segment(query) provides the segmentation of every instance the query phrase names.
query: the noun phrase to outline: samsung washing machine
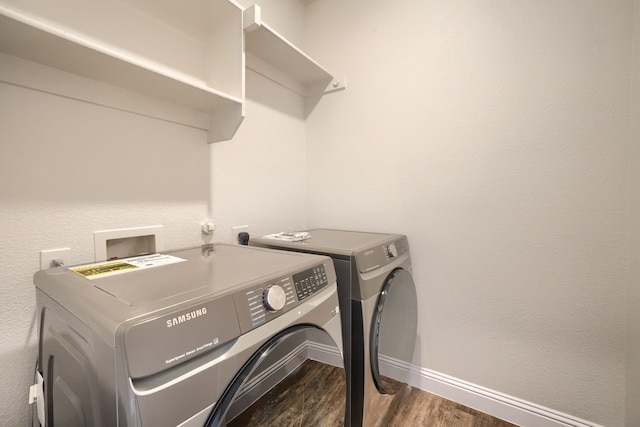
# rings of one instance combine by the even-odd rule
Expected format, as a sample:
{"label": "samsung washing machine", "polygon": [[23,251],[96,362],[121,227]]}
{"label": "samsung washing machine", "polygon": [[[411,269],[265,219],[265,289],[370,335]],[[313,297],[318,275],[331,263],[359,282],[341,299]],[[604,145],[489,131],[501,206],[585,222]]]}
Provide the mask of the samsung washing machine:
{"label": "samsung washing machine", "polygon": [[341,312],[345,367],[347,378],[347,417],[351,426],[383,426],[388,409],[397,403],[398,393],[406,384],[415,348],[417,328],[417,295],[411,272],[411,261],[407,237],[403,235],[324,229],[314,229],[299,233],[281,233],[250,239],[250,245],[301,252],[327,255],[332,258],[336,269]]}
{"label": "samsung washing machine", "polygon": [[[308,356],[305,343],[310,340],[331,345],[340,356],[342,343],[335,270],[330,258],[316,255],[289,253],[245,246],[208,245],[195,248],[38,272],[34,277],[39,315],[39,402],[43,423],[48,427],[103,426],[222,426],[296,369]],[[335,404],[344,404],[339,396]]]}

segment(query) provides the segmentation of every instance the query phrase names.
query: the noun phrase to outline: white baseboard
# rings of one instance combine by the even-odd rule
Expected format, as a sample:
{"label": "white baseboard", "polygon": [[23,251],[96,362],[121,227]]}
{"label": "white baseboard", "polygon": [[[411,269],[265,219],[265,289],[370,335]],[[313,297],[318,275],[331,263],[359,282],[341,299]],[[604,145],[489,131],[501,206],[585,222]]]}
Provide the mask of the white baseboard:
{"label": "white baseboard", "polygon": [[336,347],[309,341],[306,341],[306,353],[309,359],[315,360],[326,364],[338,367],[344,367],[342,356]]}
{"label": "white baseboard", "polygon": [[[408,378],[408,382],[411,386],[445,398],[523,427],[604,427],[599,425],[546,407],[511,396],[428,369],[411,365],[392,359],[381,359],[380,364],[385,366],[384,371],[397,378]],[[263,375],[247,386],[249,390],[269,379],[267,389],[283,378],[304,360],[310,359],[336,366],[342,367],[343,363],[341,355],[336,347],[308,341],[295,349]]]}
{"label": "white baseboard", "polygon": [[401,362],[381,360],[380,364],[387,362],[389,369],[395,369],[400,378],[406,378],[408,371],[408,382],[411,386],[440,396],[485,413],[523,427],[601,427],[603,426],[537,404],[502,393],[428,369],[406,364]]}
{"label": "white baseboard", "polygon": [[343,361],[342,356],[336,347],[309,341],[305,341],[296,347],[291,349],[290,351],[274,363],[253,376],[238,391],[236,396],[234,405],[229,409],[228,419],[233,419],[289,375],[299,367],[305,360],[310,359],[334,366],[343,367]]}
{"label": "white baseboard", "polygon": [[[514,397],[428,369],[422,368],[391,359],[382,359],[379,364],[386,365],[385,372],[398,378],[408,378],[408,382],[411,386],[445,398],[523,427],[604,427],[599,425],[543,406]],[[319,345],[315,343],[308,343],[309,352],[313,359],[324,363],[335,364],[336,350],[330,347]]]}
{"label": "white baseboard", "polygon": [[236,417],[281,381],[285,379],[289,374],[297,369],[303,362],[309,358],[307,354],[307,343],[303,342],[274,363],[258,373],[249,378],[247,382],[238,390],[233,404],[230,408],[227,416],[230,420]]}

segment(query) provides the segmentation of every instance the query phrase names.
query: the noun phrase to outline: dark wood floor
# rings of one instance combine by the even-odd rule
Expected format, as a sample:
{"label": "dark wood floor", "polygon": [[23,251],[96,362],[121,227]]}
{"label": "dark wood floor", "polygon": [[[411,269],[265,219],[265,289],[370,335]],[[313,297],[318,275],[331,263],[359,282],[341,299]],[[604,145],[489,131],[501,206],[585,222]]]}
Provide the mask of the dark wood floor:
{"label": "dark wood floor", "polygon": [[[314,361],[308,360],[288,377],[235,419],[227,424],[230,427],[264,426],[329,427],[343,426],[345,382],[342,369]],[[418,389],[407,387],[392,399],[383,417],[372,420],[372,425],[383,427],[390,426],[404,427],[411,426],[446,427],[516,427],[515,425]]]}

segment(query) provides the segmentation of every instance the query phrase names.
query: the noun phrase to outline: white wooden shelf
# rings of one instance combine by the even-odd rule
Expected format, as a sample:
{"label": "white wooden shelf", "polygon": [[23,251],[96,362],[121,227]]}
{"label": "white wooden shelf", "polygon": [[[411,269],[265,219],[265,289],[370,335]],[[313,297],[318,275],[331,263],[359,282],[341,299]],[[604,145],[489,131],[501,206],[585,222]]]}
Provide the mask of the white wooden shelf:
{"label": "white wooden shelf", "polygon": [[81,76],[208,113],[211,118],[207,126],[209,131],[209,142],[213,142],[231,139],[243,119],[243,99],[212,88],[204,81],[171,68],[165,64],[161,64],[88,36],[81,36],[31,16],[0,6],[0,52]]}
{"label": "white wooden shelf", "polygon": [[245,83],[245,66],[305,97],[306,115],[310,112],[324,94],[345,88],[345,79],[336,79],[323,67],[263,22],[260,17],[260,7],[256,5],[243,10],[232,0],[192,0],[181,2],[170,0],[109,0],[90,2],[83,0],[67,0],[63,9],[54,2],[26,2],[22,0],[0,0],[0,81],[194,127],[208,131],[208,143],[232,139],[244,117]]}
{"label": "white wooden shelf", "polygon": [[345,82],[334,78],[332,74],[305,53],[263,22],[261,18],[261,11],[259,5],[253,5],[243,11],[243,25],[245,32],[245,47],[247,67],[271,79],[305,97],[313,97],[345,88]]}

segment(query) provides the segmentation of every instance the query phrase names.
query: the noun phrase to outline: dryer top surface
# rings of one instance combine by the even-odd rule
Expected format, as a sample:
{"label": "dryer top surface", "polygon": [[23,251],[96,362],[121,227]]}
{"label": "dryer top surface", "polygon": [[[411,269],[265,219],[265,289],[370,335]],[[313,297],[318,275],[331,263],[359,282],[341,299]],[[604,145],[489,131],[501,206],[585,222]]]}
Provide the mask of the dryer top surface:
{"label": "dryer top surface", "polygon": [[294,250],[332,255],[337,255],[356,256],[359,252],[391,242],[403,236],[396,234],[377,233],[343,230],[317,228],[315,229],[305,230],[310,234],[310,238],[301,241],[289,242],[265,238],[251,239],[256,243],[273,247],[280,247],[294,249]]}

